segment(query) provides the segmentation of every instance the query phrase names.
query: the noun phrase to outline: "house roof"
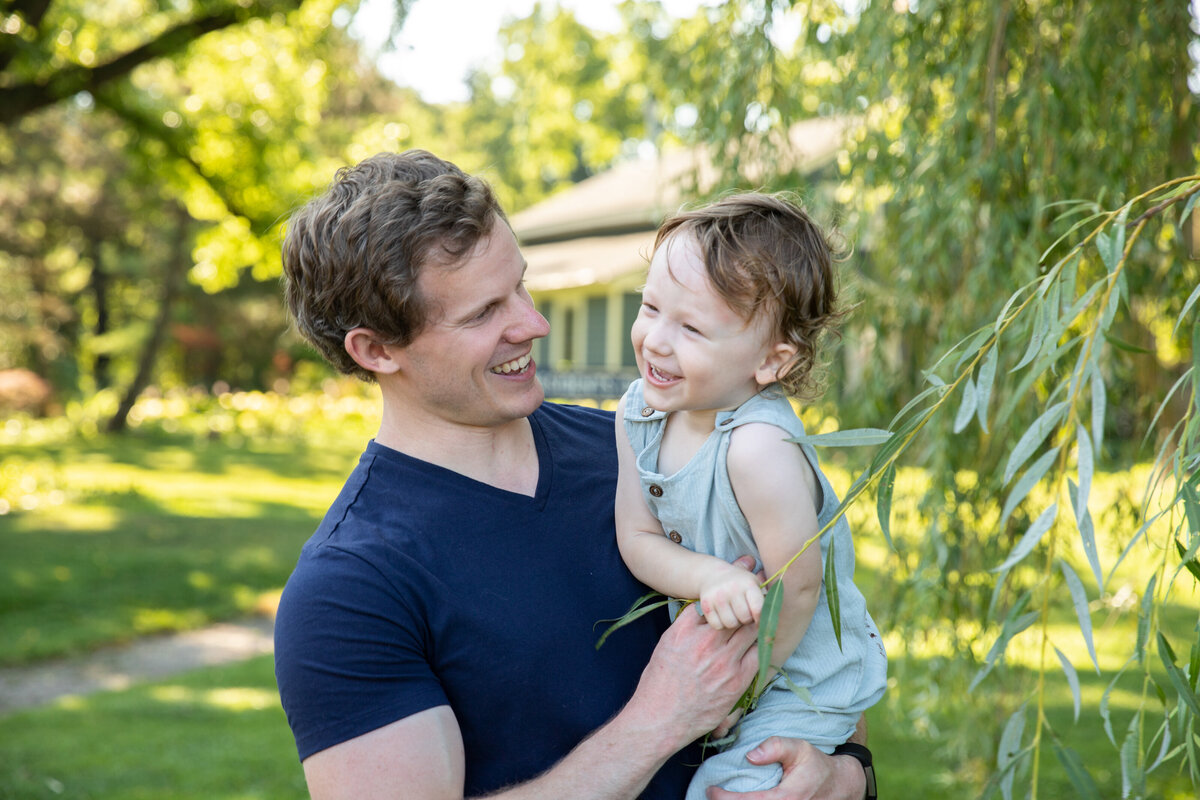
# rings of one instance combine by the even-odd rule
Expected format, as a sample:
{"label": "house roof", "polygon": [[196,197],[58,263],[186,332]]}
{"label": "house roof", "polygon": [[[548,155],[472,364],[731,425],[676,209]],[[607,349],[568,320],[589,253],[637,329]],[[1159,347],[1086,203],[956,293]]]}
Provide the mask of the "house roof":
{"label": "house roof", "polygon": [[[687,190],[693,179],[698,193],[710,192],[718,176],[706,147],[671,149],[652,158],[636,158],[620,163],[510,217],[510,221],[529,266],[525,281],[532,291],[560,289],[607,282],[630,272],[645,269],[658,224],[669,214],[681,207],[695,192]],[[775,163],[773,171],[813,172],[834,160],[849,121],[844,118],[820,118],[797,123],[789,130],[789,146],[780,150],[787,163]]]}

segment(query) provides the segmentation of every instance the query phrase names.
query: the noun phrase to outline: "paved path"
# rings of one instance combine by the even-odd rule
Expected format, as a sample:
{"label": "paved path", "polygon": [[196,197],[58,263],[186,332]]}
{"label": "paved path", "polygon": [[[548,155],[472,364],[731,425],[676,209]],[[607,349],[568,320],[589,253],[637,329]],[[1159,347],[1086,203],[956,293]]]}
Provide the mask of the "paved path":
{"label": "paved path", "polygon": [[107,647],[81,657],[53,660],[27,666],[0,668],[0,715],[49,703],[63,696],[87,694],[95,691],[124,689],[138,682],[162,678],[192,669],[222,664],[273,652],[273,620],[265,615],[239,621],[217,624],[204,629],[177,634],[148,637],[126,645]]}

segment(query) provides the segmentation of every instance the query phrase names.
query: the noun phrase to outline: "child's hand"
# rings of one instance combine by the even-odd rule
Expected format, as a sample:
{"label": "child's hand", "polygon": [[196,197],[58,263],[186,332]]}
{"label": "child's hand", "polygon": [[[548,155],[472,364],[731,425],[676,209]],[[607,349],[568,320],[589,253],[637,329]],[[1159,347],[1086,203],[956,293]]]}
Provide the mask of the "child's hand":
{"label": "child's hand", "polygon": [[759,618],[763,603],[763,592],[758,579],[754,574],[734,565],[722,564],[720,569],[702,583],[699,602],[701,612],[710,626],[717,629],[729,629],[756,622]]}

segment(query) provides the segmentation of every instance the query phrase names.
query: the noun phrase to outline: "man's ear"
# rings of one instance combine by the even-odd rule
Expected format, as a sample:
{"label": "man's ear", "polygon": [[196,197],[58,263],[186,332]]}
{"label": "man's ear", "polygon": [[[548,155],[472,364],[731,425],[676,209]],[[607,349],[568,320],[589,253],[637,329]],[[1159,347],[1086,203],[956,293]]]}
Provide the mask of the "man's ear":
{"label": "man's ear", "polygon": [[399,370],[399,363],[396,357],[399,348],[385,342],[371,329],[359,327],[347,332],[344,339],[344,347],[349,356],[363,369],[376,374],[392,374]]}
{"label": "man's ear", "polygon": [[756,382],[761,386],[766,386],[777,381],[786,374],[779,372],[793,362],[798,351],[796,345],[785,342],[778,342],[771,346],[764,357],[762,362],[755,372]]}

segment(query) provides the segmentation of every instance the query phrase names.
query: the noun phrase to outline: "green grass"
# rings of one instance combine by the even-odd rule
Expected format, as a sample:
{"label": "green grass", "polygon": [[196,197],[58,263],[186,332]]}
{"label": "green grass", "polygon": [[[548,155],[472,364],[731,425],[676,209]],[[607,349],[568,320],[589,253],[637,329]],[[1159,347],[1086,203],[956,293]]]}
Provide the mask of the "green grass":
{"label": "green grass", "polygon": [[[229,400],[203,414],[147,414],[133,435],[116,439],[84,435],[56,422],[0,427],[0,535],[0,665],[28,664],[155,632],[188,629],[269,607],[308,538],[375,426],[370,414],[287,408],[280,398]],[[303,778],[278,701],[269,657],[124,690],[74,699],[0,718],[0,798],[303,798]],[[888,698],[868,714],[884,797],[978,797],[994,767],[999,733],[1009,715],[1028,698],[1039,658],[1033,629],[1014,640],[1008,656],[974,692],[965,691],[974,670],[965,668],[955,644],[970,640],[976,664],[987,654],[980,621],[963,615],[906,642],[889,635],[892,683]],[[1137,604],[1095,602],[1092,616],[1103,675],[1095,675],[1069,605],[1053,612],[1051,636],[1078,669],[1084,709],[1077,723],[1068,685],[1055,661],[1045,676],[1049,724],[1067,747],[1077,752],[1106,798],[1122,796],[1117,749],[1109,742],[1095,709],[1137,634]],[[891,597],[881,594],[898,557],[870,531],[858,537],[859,581],[886,633]],[[1155,688],[1130,672],[1110,697],[1111,718],[1118,742],[1147,692],[1146,714],[1161,717]],[[1183,591],[1164,610],[1160,624],[1174,643],[1190,642],[1196,622],[1195,592]],[[1172,800],[1197,796],[1177,759],[1148,778],[1149,797]],[[1125,584],[1138,593],[1162,553],[1149,546],[1137,548],[1108,588],[1110,595]],[[1039,798],[1075,796],[1048,740],[1041,754]],[[1094,498],[1143,481],[1142,477],[1097,476]],[[910,514],[901,495],[906,473],[898,484],[893,534],[903,537]],[[1106,568],[1120,549],[1121,534],[1101,527]],[[851,509],[851,522],[861,533],[871,525],[871,503]],[[1084,564],[1068,552],[1093,599],[1098,593]],[[1018,775],[1014,796],[1025,796],[1029,777]],[[1167,686],[1152,646],[1152,674]],[[835,484],[850,480],[842,470],[830,469]]]}
{"label": "green grass", "polygon": [[97,646],[152,633],[193,629],[215,621],[239,617],[269,605],[292,569],[300,549],[331,502],[371,432],[355,425],[339,441],[315,447],[303,440],[217,438],[161,435],[89,440],[70,439],[6,447],[0,471],[0,496],[14,509],[0,518],[0,666],[84,652]]}
{"label": "green grass", "polygon": [[70,797],[83,799],[162,800],[262,799],[307,798],[303,776],[276,692],[271,657],[260,657],[240,664],[196,671],[173,679],[122,691],[65,699],[51,707],[0,718],[0,797],[12,800]]}

